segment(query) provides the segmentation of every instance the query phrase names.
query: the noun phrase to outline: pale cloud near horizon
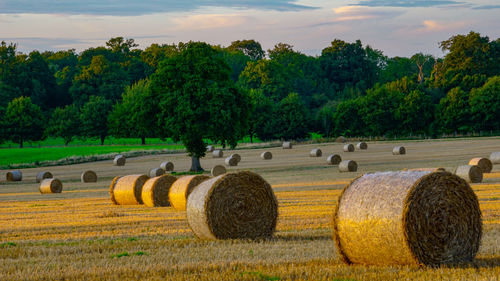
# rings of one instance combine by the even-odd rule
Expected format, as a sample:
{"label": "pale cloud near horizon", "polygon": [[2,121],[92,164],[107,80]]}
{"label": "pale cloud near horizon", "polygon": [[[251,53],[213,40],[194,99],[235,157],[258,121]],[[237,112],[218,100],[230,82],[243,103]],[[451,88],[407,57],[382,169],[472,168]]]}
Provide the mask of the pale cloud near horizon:
{"label": "pale cloud near horizon", "polygon": [[231,15],[219,14],[203,14],[201,15],[193,15],[185,17],[177,18],[172,20],[176,25],[177,28],[188,30],[197,29],[215,29],[229,27],[234,27],[242,24],[247,22],[247,18],[240,15],[235,14]]}

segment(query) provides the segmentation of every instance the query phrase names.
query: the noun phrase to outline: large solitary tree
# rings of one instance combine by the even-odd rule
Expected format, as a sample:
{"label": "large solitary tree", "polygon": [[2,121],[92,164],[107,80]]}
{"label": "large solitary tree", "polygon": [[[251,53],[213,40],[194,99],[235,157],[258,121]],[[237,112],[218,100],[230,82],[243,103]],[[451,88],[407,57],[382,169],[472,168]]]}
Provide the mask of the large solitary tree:
{"label": "large solitary tree", "polygon": [[12,141],[19,144],[21,149],[25,141],[34,141],[43,139],[44,125],[44,117],[39,106],[32,103],[30,97],[20,97],[15,99],[14,99],[8,104],[5,115],[5,126],[6,136]]}

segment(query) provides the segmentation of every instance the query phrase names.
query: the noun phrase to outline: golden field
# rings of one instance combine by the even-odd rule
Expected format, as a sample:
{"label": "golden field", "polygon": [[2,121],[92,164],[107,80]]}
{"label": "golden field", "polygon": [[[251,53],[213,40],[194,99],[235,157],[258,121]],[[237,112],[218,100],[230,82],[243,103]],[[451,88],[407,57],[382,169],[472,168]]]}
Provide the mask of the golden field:
{"label": "golden field", "polygon": [[[228,170],[249,170],[259,173],[272,185],[279,202],[279,215],[277,231],[273,239],[261,241],[236,240],[222,241],[203,241],[197,239],[189,228],[184,211],[177,211],[170,207],[152,208],[142,206],[115,206],[109,201],[108,186],[113,176],[146,173],[166,160],[174,162],[176,171],[189,170],[190,160],[185,154],[159,155],[130,158],[124,167],[113,166],[111,161],[65,166],[23,169],[23,182],[5,182],[5,171],[0,172],[0,280],[325,280],[500,280],[500,165],[495,166],[492,173],[486,174],[482,183],[471,185],[479,198],[483,217],[484,232],[481,246],[475,263],[452,267],[431,268],[404,266],[346,266],[339,261],[332,238],[331,221],[337,198],[344,186],[354,178],[366,172],[397,170],[408,168],[443,167],[450,170],[474,157],[488,157],[492,151],[500,151],[500,138],[391,142],[368,142],[368,151],[342,152],[342,144],[297,145],[291,150],[276,148],[237,150],[243,159],[238,166]],[[47,170],[63,181],[64,187],[62,194],[40,195],[35,177],[38,172]],[[339,173],[336,166],[326,165],[326,156],[334,153],[358,162],[358,173]],[[80,173],[88,169],[97,171],[98,183],[80,183]],[[201,160],[205,170],[223,162],[225,158],[213,159],[210,155]],[[407,155],[392,156],[392,148],[401,144],[407,148]],[[318,158],[308,157],[311,148],[320,148],[324,155]],[[262,160],[259,155],[265,150],[273,152],[273,160]]]}

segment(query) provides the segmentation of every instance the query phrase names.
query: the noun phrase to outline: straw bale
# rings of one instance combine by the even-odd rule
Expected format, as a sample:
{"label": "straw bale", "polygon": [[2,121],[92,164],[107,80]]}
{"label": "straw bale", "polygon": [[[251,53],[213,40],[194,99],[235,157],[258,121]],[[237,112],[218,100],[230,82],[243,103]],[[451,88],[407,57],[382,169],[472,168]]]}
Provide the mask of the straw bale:
{"label": "straw bale", "polygon": [[174,165],[173,163],[169,161],[166,161],[161,163],[160,168],[161,168],[165,171],[173,171],[174,169]]}
{"label": "straw bale", "polygon": [[114,196],[114,188],[117,182],[120,177],[121,176],[117,176],[115,177],[114,177],[110,185],[109,191],[110,197],[111,200],[113,205],[118,205],[118,202],[116,200]]}
{"label": "straw bale", "polygon": [[118,179],[114,179],[110,187],[111,199],[112,202],[118,205],[132,205],[143,204],[142,198],[141,196],[144,183],[148,180],[148,176],[144,175],[126,175],[128,176],[119,177]]}
{"label": "straw bale", "polygon": [[357,170],[358,165],[357,164],[354,160],[344,160],[340,162],[338,167],[340,172],[356,172]]}
{"label": "straw bale", "polygon": [[235,158],[236,158],[236,159],[238,163],[241,162],[241,156],[238,154],[231,154],[230,157]]}
{"label": "straw bale", "polygon": [[310,157],[320,157],[322,156],[322,152],[321,149],[317,148],[313,149],[310,152]]}
{"label": "straw bale", "polygon": [[354,152],[355,148],[353,144],[345,144],[343,148],[343,151],[346,152]]}
{"label": "straw bale", "polygon": [[215,149],[213,145],[209,145],[206,147],[206,151],[209,152],[213,152]]}
{"label": "straw bale", "polygon": [[44,179],[50,178],[54,178],[53,177],[52,173],[51,173],[47,171],[42,171],[38,173],[36,177],[36,182],[39,183]]}
{"label": "straw bale", "polygon": [[126,162],[126,160],[125,156],[124,156],[120,154],[115,156],[113,162],[115,166],[124,166]]}
{"label": "straw bale", "polygon": [[395,155],[402,155],[406,154],[406,150],[405,147],[401,146],[398,146],[394,147],[392,152],[394,156]]}
{"label": "straw bale", "polygon": [[284,149],[292,149],[292,143],[290,142],[283,142],[282,147]]}
{"label": "straw bale", "polygon": [[212,152],[213,158],[222,158],[223,156],[223,151],[221,150],[215,150]]}
{"label": "straw bale", "polygon": [[230,156],[225,159],[225,164],[228,166],[237,166],[238,162],[237,158],[233,157]]}
{"label": "straw bale", "polygon": [[482,182],[483,177],[483,173],[480,167],[476,165],[463,165],[456,168],[455,173],[458,176],[471,183],[478,183]]}
{"label": "straw bale", "polygon": [[342,136],[340,136],[336,138],[336,142],[339,143],[344,143],[346,142],[346,138]]}
{"label": "straw bale", "polygon": [[446,169],[442,167],[437,167],[439,168],[416,168],[408,169],[404,169],[404,171],[417,171],[434,172],[442,172],[446,171]]}
{"label": "straw bale", "polygon": [[88,171],[84,171],[81,175],[81,182],[87,183],[88,182],[97,182],[97,175],[94,171],[90,170],[86,170]]}
{"label": "straw bale", "polygon": [[161,168],[153,168],[155,169],[151,169],[149,173],[149,177],[157,177],[165,174],[165,170]]}
{"label": "straw bale", "polygon": [[275,230],[278,216],[278,203],[271,187],[260,175],[247,171],[235,173],[225,174],[205,181],[198,185],[189,196],[186,207],[189,226],[198,238],[203,239],[255,239],[271,237]]}
{"label": "straw bale", "polygon": [[168,197],[172,206],[173,207],[178,210],[186,210],[186,203],[189,196],[196,186],[197,186],[204,181],[210,178],[210,177],[203,175],[193,175],[189,176],[185,176],[178,179],[174,182],[170,189]]}
{"label": "straw bale", "polygon": [[361,150],[365,150],[369,147],[368,146],[366,142],[361,142],[357,143],[357,148]]}
{"label": "straw bale", "polygon": [[214,166],[211,170],[211,175],[214,177],[221,175],[226,173],[226,168],[224,166],[220,165],[218,165]]}
{"label": "straw bale", "polygon": [[495,164],[500,164],[500,152],[492,152],[489,158],[492,163]]}
{"label": "straw bale", "polygon": [[342,160],[341,156],[337,154],[332,154],[327,157],[327,163],[330,165],[335,165],[339,164]]}
{"label": "straw bale", "polygon": [[55,178],[48,178],[42,180],[39,187],[39,190],[41,194],[60,193],[62,192],[63,186],[62,182],[59,179]]}
{"label": "straw bale", "polygon": [[153,177],[147,180],[143,185],[142,190],[141,197],[144,205],[151,207],[161,207],[170,206],[169,191],[172,185],[177,179],[176,177],[169,175],[163,175],[161,176]]}
{"label": "straw bale", "polygon": [[260,156],[263,160],[271,160],[272,158],[273,157],[271,152],[267,151],[263,152],[262,152]]}
{"label": "straw bale", "polygon": [[493,167],[493,165],[491,161],[487,158],[474,158],[469,161],[468,165],[476,165],[480,167],[483,173],[490,173]]}
{"label": "straw bale", "polygon": [[444,264],[454,264],[472,261],[479,248],[482,231],[481,213],[476,195],[464,180],[448,172],[433,172],[401,171],[366,174],[356,179],[344,189],[339,198],[333,220],[334,236],[338,252],[345,263],[380,265],[419,265],[438,266]]}
{"label": "straw bale", "polygon": [[15,171],[10,171],[6,173],[6,180],[9,181],[21,181],[22,179],[22,172],[19,170],[13,170]]}

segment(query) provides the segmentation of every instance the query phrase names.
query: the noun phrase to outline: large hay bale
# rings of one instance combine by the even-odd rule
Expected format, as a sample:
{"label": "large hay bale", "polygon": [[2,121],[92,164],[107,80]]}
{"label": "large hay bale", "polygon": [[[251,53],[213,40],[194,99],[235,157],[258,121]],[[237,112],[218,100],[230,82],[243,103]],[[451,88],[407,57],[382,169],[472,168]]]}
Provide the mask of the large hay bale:
{"label": "large hay bale", "polygon": [[455,173],[458,176],[471,183],[478,183],[482,182],[483,177],[483,173],[481,168],[479,166],[475,165],[463,165],[456,168]]}
{"label": "large hay bale", "polygon": [[332,154],[327,157],[327,163],[330,165],[335,165],[339,164],[342,160],[341,156],[337,154]]}
{"label": "large hay bale", "polygon": [[42,180],[39,187],[39,190],[41,194],[60,193],[62,192],[63,186],[62,182],[59,179],[55,178],[48,178]]}
{"label": "large hay bale", "polygon": [[346,142],[346,138],[342,136],[340,136],[336,138],[336,142],[339,143],[344,143]]}
{"label": "large hay bale", "polygon": [[190,227],[198,238],[205,239],[236,239],[245,238],[254,239],[271,237],[275,230],[278,216],[278,203],[271,187],[262,177],[252,172],[245,171],[236,173],[225,174],[205,181],[198,185],[188,197],[187,206],[187,218]]}
{"label": "large hay bale", "polygon": [[347,263],[383,265],[423,265],[436,266],[443,264],[453,264],[472,261],[479,248],[482,231],[481,213],[477,197],[467,183],[459,177],[447,172],[384,172],[378,173],[366,174],[356,179],[344,189],[339,198],[333,221],[334,237],[338,251],[343,261]]}
{"label": "large hay bale", "polygon": [[393,148],[392,154],[395,155],[402,155],[406,154],[406,150],[405,147],[401,146],[397,146]]}
{"label": "large hay bale", "polygon": [[354,152],[355,148],[353,144],[345,144],[343,148],[343,151],[346,152]]}
{"label": "large hay bale", "polygon": [[322,156],[322,152],[321,149],[317,148],[313,149],[310,152],[310,157],[320,157]]}
{"label": "large hay bale", "polygon": [[144,183],[148,180],[148,176],[144,175],[129,175],[121,177],[115,177],[112,182],[110,186],[110,190],[111,200],[114,204],[119,205],[132,205],[143,204],[142,197],[142,190]]}
{"label": "large hay bale", "polygon": [[340,162],[338,167],[340,172],[356,172],[357,170],[358,165],[357,164],[354,160],[344,160]]}
{"label": "large hay bale", "polygon": [[271,152],[267,151],[263,152],[262,152],[260,156],[262,158],[260,159],[267,160],[271,160],[272,158],[273,157]]}
{"label": "large hay bale", "polygon": [[213,145],[209,145],[206,147],[206,151],[209,152],[213,152],[215,149]]}
{"label": "large hay bale", "polygon": [[223,156],[223,151],[221,150],[215,150],[212,152],[213,158],[222,158]]}
{"label": "large hay bale", "polygon": [[51,173],[47,171],[42,171],[38,173],[36,177],[36,182],[39,183],[43,180],[49,178],[53,178],[53,177],[52,173]]}
{"label": "large hay bale", "polygon": [[165,161],[160,164],[160,168],[161,168],[165,171],[173,171],[174,169],[174,165],[173,163],[169,161]]}
{"label": "large hay bale", "polygon": [[185,176],[178,179],[173,183],[170,189],[168,197],[172,206],[173,207],[178,210],[186,210],[186,203],[189,196],[196,186],[197,186],[204,181],[210,178],[210,177],[203,175],[193,175],[189,176]]}
{"label": "large hay bale", "polygon": [[492,152],[489,158],[492,163],[495,164],[500,164],[500,152]]}
{"label": "large hay bale", "polygon": [[149,173],[149,177],[154,178],[152,177],[157,177],[161,176],[165,174],[165,170],[161,168],[153,168],[155,169],[151,169]]}
{"label": "large hay bale", "polygon": [[230,156],[225,159],[225,164],[228,166],[237,166],[238,162],[237,158],[235,158]]}
{"label": "large hay bale", "polygon": [[97,175],[94,171],[90,170],[86,170],[88,171],[84,171],[81,175],[81,182],[85,183],[92,182],[97,182]]}
{"label": "large hay bale", "polygon": [[476,165],[480,167],[483,173],[490,173],[493,167],[493,165],[491,161],[487,158],[474,158],[469,161],[468,165]]}
{"label": "large hay bale", "polygon": [[241,156],[240,155],[235,153],[236,154],[232,154],[229,156],[236,159],[238,163],[241,162]]}
{"label": "large hay bale", "polygon": [[124,155],[123,155],[120,154],[115,156],[113,162],[115,166],[124,166],[126,162],[126,159]]}
{"label": "large hay bale", "polygon": [[161,176],[153,177],[147,180],[143,185],[142,190],[141,197],[144,205],[151,207],[161,207],[170,206],[169,191],[172,185],[177,179],[176,177],[169,175],[163,175]]}
{"label": "large hay bale", "polygon": [[226,168],[224,166],[220,165],[218,165],[214,166],[211,170],[211,174],[213,177],[217,177],[218,176],[226,173]]}
{"label": "large hay bale", "polygon": [[289,142],[283,142],[282,147],[284,149],[292,149],[292,143],[288,141]]}
{"label": "large hay bale", "polygon": [[6,173],[6,180],[9,181],[22,181],[22,172],[19,170],[13,170],[15,171],[10,171]]}
{"label": "large hay bale", "polygon": [[368,146],[366,142],[361,142],[357,143],[357,148],[360,150],[365,150],[369,147]]}

